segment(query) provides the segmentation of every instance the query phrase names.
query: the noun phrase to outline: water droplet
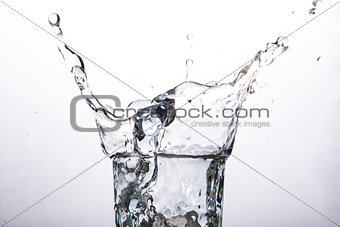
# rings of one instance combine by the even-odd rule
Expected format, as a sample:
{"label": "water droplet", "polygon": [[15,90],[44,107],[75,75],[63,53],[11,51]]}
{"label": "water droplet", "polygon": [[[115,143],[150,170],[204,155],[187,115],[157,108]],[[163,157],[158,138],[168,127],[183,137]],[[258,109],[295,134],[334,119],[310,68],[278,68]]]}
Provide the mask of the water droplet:
{"label": "water droplet", "polygon": [[316,8],[311,8],[309,11],[310,16],[311,15],[314,15],[315,13]]}
{"label": "water droplet", "polygon": [[187,67],[191,67],[193,64],[193,60],[189,59],[186,60],[186,65]]}
{"label": "water droplet", "polygon": [[318,3],[320,0],[313,0],[312,4],[314,8],[315,7],[316,7]]}
{"label": "water droplet", "polygon": [[187,59],[186,62],[187,69],[186,78],[186,82],[188,80],[189,72],[189,70],[193,64],[193,60],[191,59]]}
{"label": "water droplet", "polygon": [[186,36],[187,40],[190,40],[194,37],[193,34],[190,33]]}
{"label": "water droplet", "polygon": [[50,25],[59,27],[60,25],[60,16],[56,13],[52,13],[51,15],[50,13],[48,20],[50,24]]}

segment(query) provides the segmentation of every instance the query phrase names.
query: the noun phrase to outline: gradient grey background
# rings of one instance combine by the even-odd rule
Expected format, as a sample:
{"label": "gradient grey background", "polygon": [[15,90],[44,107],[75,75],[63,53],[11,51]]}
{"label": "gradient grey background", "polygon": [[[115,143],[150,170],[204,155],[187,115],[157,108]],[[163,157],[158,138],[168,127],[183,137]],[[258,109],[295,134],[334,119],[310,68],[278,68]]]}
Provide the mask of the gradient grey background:
{"label": "gradient grey background", "polygon": [[[189,79],[201,82],[218,80],[252,58],[257,51],[265,48],[265,44],[281,35],[286,35],[311,18],[307,11],[312,7],[312,0],[294,1],[187,1],[100,1],[93,2],[36,0],[27,1],[12,0],[7,3],[46,29],[51,32],[47,19],[49,13],[59,12],[66,42],[138,90],[151,97],[170,89],[185,79],[185,60],[190,57],[195,61]],[[239,128],[234,149],[235,155],[303,200],[340,224],[340,200],[339,155],[340,122],[338,118],[340,109],[340,48],[339,39],[340,4],[289,37],[290,49],[273,64],[262,70],[258,77],[262,87],[247,99],[244,107],[264,107],[270,110],[270,127],[260,129],[248,127]],[[69,106],[71,99],[79,93],[72,77],[65,73],[61,57],[56,48],[57,41],[0,3],[0,95],[1,99],[0,138],[0,221],[7,221],[103,157],[97,133],[82,133],[72,130],[69,121]],[[313,211],[233,158],[227,160],[226,171],[224,217],[223,226],[336,226]],[[10,223],[5,226],[114,226],[112,178],[111,161],[107,159]],[[121,97],[123,106],[141,97],[89,62],[85,60],[90,84],[96,94],[112,94]],[[94,120],[86,105],[80,103],[78,121],[82,126],[94,126]],[[318,5],[317,14],[336,2],[325,0]],[[195,35],[191,42],[185,39],[188,33]]]}

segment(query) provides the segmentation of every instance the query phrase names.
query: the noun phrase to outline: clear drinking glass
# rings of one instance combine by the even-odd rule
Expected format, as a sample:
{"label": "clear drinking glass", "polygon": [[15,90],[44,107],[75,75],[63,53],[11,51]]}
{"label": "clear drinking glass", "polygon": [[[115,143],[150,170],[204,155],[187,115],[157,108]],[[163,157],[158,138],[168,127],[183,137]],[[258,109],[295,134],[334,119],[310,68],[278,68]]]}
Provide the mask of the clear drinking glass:
{"label": "clear drinking glass", "polygon": [[158,227],[165,226],[178,227],[195,226],[193,227],[206,226],[213,227],[222,226],[223,193],[224,171],[226,158],[221,156],[201,156],[195,157],[175,155],[159,155],[151,157],[131,156],[119,156],[113,157],[115,213],[116,226],[151,226]]}

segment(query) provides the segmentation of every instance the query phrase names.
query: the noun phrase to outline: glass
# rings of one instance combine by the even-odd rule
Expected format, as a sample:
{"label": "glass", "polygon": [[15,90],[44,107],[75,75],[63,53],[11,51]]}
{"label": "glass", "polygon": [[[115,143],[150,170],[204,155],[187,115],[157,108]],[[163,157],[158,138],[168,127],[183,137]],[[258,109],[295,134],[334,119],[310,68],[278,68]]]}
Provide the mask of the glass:
{"label": "glass", "polygon": [[193,227],[206,226],[213,227],[222,226],[223,193],[224,171],[226,158],[221,156],[208,156],[194,157],[174,155],[170,156],[166,155],[157,155],[152,157],[130,156],[121,156],[113,157],[115,212],[116,226],[148,226],[159,227],[164,226],[183,227],[188,226]]}

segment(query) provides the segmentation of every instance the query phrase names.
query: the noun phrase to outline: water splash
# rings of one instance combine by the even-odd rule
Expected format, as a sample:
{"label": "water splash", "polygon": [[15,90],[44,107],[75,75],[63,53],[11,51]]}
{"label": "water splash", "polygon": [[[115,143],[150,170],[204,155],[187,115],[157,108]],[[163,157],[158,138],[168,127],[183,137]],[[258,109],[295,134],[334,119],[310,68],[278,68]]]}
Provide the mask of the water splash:
{"label": "water splash", "polygon": [[[256,81],[256,76],[261,67],[269,65],[279,56],[288,49],[285,37],[279,37],[274,43],[268,43],[265,49],[259,51],[252,60],[238,71],[226,78],[224,83],[214,82],[203,84],[191,81],[186,81],[150,100],[140,100],[131,102],[127,108],[139,110],[131,116],[117,117],[113,111],[113,107],[103,105],[91,91],[89,87],[84,63],[80,55],[63,41],[63,35],[60,25],[60,17],[56,14],[52,14],[48,19],[59,41],[58,48],[75,80],[82,95],[86,96],[86,101],[95,114],[103,151],[113,159],[114,177],[116,222],[118,226],[221,226],[222,218],[222,211],[224,168],[225,162],[232,150],[236,135],[238,118],[237,112],[241,107],[249,93],[254,93],[253,85]],[[208,121],[218,122],[219,127],[206,127],[194,128],[194,124],[203,124]],[[119,131],[107,131],[105,128],[118,121],[122,124]],[[181,116],[179,110],[189,113],[193,110],[200,112],[200,116],[185,115]],[[189,73],[189,68],[194,62],[189,58],[186,62],[187,68],[187,80]],[[200,137],[197,133],[208,136],[209,140]],[[180,178],[181,184],[177,183]]]}
{"label": "water splash", "polygon": [[[54,31],[55,35],[59,42],[57,43],[58,49],[62,56],[66,65],[66,71],[71,72],[78,87],[81,93],[85,98],[87,105],[92,109],[95,116],[97,126],[100,131],[100,139],[106,138],[105,128],[111,127],[118,122],[123,124],[129,120],[125,117],[117,117],[112,110],[112,107],[102,104],[92,92],[89,86],[84,63],[79,53],[78,53],[71,47],[65,43],[62,30],[60,26],[60,17],[57,13],[53,13],[49,16],[48,20]],[[112,148],[120,147],[122,144],[109,139],[104,140],[109,143]],[[109,155],[108,150],[110,149],[105,149],[106,146],[102,143],[103,150],[106,155]],[[123,136],[118,134],[114,137],[118,138]],[[121,140],[118,141],[122,142]]]}

